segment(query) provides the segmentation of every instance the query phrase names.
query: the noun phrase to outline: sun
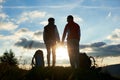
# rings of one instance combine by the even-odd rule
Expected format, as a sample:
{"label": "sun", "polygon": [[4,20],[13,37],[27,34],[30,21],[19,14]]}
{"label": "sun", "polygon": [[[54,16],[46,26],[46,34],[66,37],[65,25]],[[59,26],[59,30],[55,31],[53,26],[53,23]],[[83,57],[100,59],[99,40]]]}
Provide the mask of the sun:
{"label": "sun", "polygon": [[68,52],[66,47],[64,46],[59,45],[58,47],[57,45],[56,52],[56,57],[59,59],[68,59]]}

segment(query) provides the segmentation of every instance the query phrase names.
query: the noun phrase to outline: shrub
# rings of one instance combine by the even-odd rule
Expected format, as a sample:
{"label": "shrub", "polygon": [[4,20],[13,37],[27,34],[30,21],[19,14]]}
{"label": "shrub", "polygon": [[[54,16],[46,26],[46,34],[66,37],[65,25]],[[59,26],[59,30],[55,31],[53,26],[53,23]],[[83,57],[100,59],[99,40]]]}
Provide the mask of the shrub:
{"label": "shrub", "polygon": [[8,51],[4,52],[2,56],[0,58],[0,62],[3,63],[8,63],[10,65],[17,65],[18,63],[17,59],[16,59],[14,54],[11,49],[8,53]]}

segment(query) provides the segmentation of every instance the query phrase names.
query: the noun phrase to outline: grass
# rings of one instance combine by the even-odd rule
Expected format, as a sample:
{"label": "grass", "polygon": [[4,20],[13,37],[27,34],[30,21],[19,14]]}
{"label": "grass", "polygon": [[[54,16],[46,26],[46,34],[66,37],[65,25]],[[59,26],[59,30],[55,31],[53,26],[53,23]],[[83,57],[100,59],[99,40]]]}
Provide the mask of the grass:
{"label": "grass", "polygon": [[11,66],[5,63],[1,63],[0,66],[0,80],[119,80],[117,79],[116,79],[107,74],[102,74],[99,72],[100,68],[93,68],[88,70],[78,69],[73,69],[70,67],[64,67],[60,66],[52,67],[43,67],[45,68],[36,67],[29,70],[20,69],[19,67],[15,66]]}

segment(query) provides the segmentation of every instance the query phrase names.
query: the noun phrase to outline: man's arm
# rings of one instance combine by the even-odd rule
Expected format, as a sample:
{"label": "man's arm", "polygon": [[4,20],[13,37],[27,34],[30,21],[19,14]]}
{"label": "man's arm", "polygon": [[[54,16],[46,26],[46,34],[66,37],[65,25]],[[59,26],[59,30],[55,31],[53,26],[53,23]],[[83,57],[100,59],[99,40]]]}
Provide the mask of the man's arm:
{"label": "man's arm", "polygon": [[67,30],[67,24],[64,29],[64,31],[62,37],[62,42],[64,42],[66,36]]}
{"label": "man's arm", "polygon": [[78,24],[79,29],[78,30],[79,34],[78,32],[79,36],[79,41],[81,37],[81,30],[79,25]]}

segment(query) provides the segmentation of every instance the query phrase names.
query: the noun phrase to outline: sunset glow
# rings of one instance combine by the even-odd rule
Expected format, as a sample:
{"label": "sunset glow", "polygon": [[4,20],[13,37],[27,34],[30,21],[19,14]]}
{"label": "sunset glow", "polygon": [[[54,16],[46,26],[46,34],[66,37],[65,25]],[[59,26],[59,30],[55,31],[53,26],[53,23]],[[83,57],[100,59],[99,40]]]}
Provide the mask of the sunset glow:
{"label": "sunset glow", "polygon": [[66,47],[62,46],[58,46],[56,50],[56,57],[59,59],[68,59],[68,52]]}

